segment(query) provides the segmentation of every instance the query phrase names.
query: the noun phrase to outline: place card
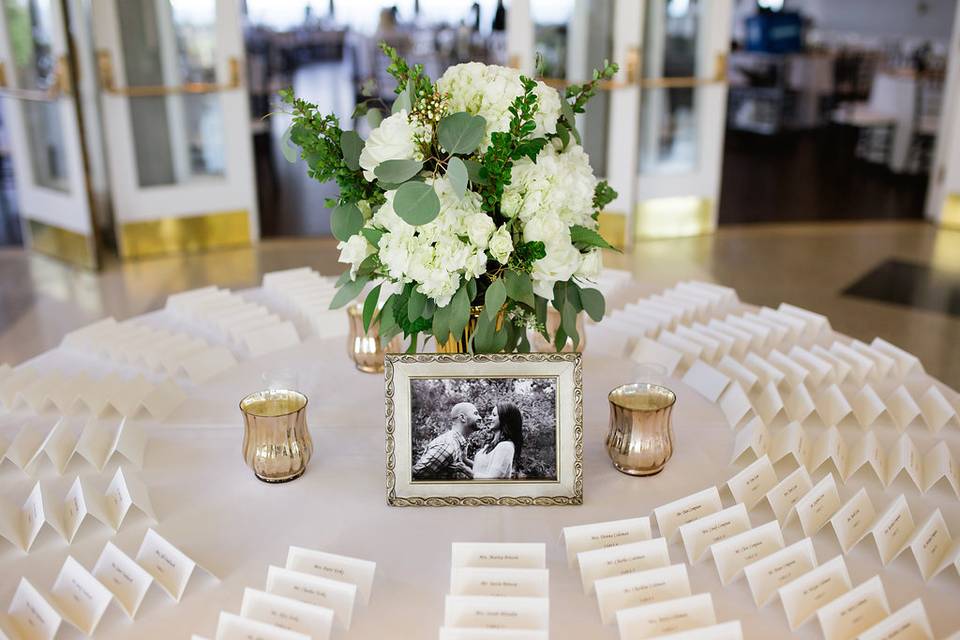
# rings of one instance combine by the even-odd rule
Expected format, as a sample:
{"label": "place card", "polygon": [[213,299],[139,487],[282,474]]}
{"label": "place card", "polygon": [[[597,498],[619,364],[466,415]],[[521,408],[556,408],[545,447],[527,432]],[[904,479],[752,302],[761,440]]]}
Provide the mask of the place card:
{"label": "place card", "polygon": [[460,567],[451,569],[450,595],[475,596],[522,597],[534,597],[547,598],[549,594],[549,571],[545,569],[474,568]]}
{"label": "place card", "polygon": [[752,458],[757,459],[766,454],[771,438],[768,430],[762,419],[757,416],[751,420],[736,434],[731,462],[731,465],[737,464],[743,460],[748,452],[752,454]]}
{"label": "place card", "polygon": [[444,627],[457,628],[481,628],[535,630],[547,630],[549,626],[549,600],[544,598],[487,597],[475,596],[461,596],[447,595],[445,603]]}
{"label": "place card", "polygon": [[781,481],[765,495],[778,521],[786,523],[787,519],[793,512],[794,507],[798,501],[810,492],[813,487],[809,473],[804,466],[800,466]]}
{"label": "place card", "polygon": [[715,513],[723,509],[718,489],[714,486],[661,506],[654,509],[654,513],[661,535],[668,541],[673,539],[680,526],[707,515]]}
{"label": "place card", "polygon": [[814,345],[811,349],[811,353],[824,361],[829,363],[833,370],[834,382],[841,385],[850,376],[852,369],[851,365],[846,361],[819,345]]}
{"label": "place card", "polygon": [[722,584],[726,585],[739,577],[745,567],[784,548],[784,541],[781,529],[778,521],[774,520],[765,524],[736,535],[712,545],[710,549]]}
{"label": "place card", "polygon": [[781,587],[812,571],[818,565],[811,538],[805,538],[747,566],[743,570],[756,606],[762,607],[769,603]]}
{"label": "place card", "polygon": [[158,521],[152,506],[146,486],[137,478],[131,475],[129,477],[124,473],[122,468],[118,468],[106,490],[102,504],[101,512],[105,517],[104,522],[117,531],[132,507],[136,507],[155,523]]}
{"label": "place card", "polygon": [[924,580],[928,581],[960,559],[960,541],[953,540],[939,507],[928,518],[925,522],[916,529],[909,544],[911,550],[919,567]]}
{"label": "place card", "polygon": [[596,580],[596,592],[601,618],[603,624],[613,624],[616,620],[616,613],[620,610],[692,595],[686,564],[676,564],[619,576]]}
{"label": "place card", "polygon": [[742,359],[746,353],[746,342],[741,346],[734,337],[698,322],[692,325],[693,330],[716,341],[720,346],[720,352],[731,357],[731,359]]}
{"label": "place card", "polygon": [[56,423],[43,442],[41,449],[53,466],[58,475],[63,474],[79,440],[82,424],[76,418],[62,417]]}
{"label": "place card", "polygon": [[664,367],[666,375],[671,376],[685,356],[683,353],[646,337],[642,337],[637,341],[636,345],[630,355],[630,359],[638,363],[649,363],[658,364]]}
{"label": "place card", "polygon": [[784,342],[792,343],[797,341],[791,326],[781,321],[778,317],[776,320],[758,313],[748,312],[743,314],[742,318],[765,327],[771,332],[771,342],[772,346],[777,346]]}
{"label": "place card", "polygon": [[921,415],[921,410],[907,389],[901,385],[888,397],[885,403],[887,412],[892,416],[898,429],[902,431],[916,418]]}
{"label": "place card", "polygon": [[702,350],[702,357],[709,362],[715,362],[723,351],[723,349],[720,342],[686,326],[681,325],[676,328],[675,332],[678,337],[687,340],[700,346]]}
{"label": "place card", "polygon": [[788,329],[789,333],[789,340],[794,341],[799,340],[804,332],[806,323],[802,320],[780,311],[767,307],[761,307],[758,315],[767,320],[781,325]]}
{"label": "place card", "polygon": [[757,351],[762,351],[768,346],[768,342],[770,335],[770,330],[766,327],[748,321],[738,316],[727,314],[725,320],[729,325],[749,335],[750,337],[751,348]]}
{"label": "place card", "polygon": [[117,547],[111,542],[107,542],[96,563],[92,573],[100,583],[104,585],[113,595],[131,620],[135,617],[137,611],[153,579],[152,575]]}
{"label": "place card", "polygon": [[629,519],[566,527],[562,531],[562,535],[565,541],[568,566],[573,567],[580,552],[646,540],[652,537],[650,517],[639,517]]}
{"label": "place card", "polygon": [[354,604],[357,591],[356,585],[273,566],[269,566],[265,591],[269,593],[298,600],[313,605],[327,608],[333,611],[338,628],[349,630],[351,624]]}
{"label": "place card", "polygon": [[867,358],[873,360],[876,366],[875,373],[879,379],[883,379],[892,373],[896,374],[895,366],[896,364],[895,360],[879,351],[872,348],[861,341],[854,339],[851,343],[852,348]]}
{"label": "place card", "polygon": [[219,617],[215,640],[310,640],[310,636],[282,628],[256,620],[250,619],[226,612],[221,612]]}
{"label": "place card", "polygon": [[921,599],[918,598],[863,632],[858,636],[858,640],[933,640],[934,636],[929,620]]}
{"label": "place card", "polygon": [[862,384],[867,378],[872,376],[876,366],[875,362],[852,348],[840,342],[834,342],[831,346],[829,350],[833,354],[850,365],[852,375],[857,382]]}
{"label": "place card", "polygon": [[288,321],[280,321],[252,331],[244,332],[242,336],[242,342],[251,356],[255,357],[299,344],[300,340],[294,325]]}
{"label": "place card", "polygon": [[784,406],[787,415],[790,420],[802,423],[815,409],[815,405],[811,396],[806,386],[802,382],[792,389],[785,399]]}
{"label": "place card", "polygon": [[868,432],[852,446],[848,460],[844,480],[848,480],[861,468],[867,464],[879,481],[886,484],[887,472],[886,464],[887,458],[874,432]]}
{"label": "place card", "polygon": [[749,517],[746,506],[740,503],[728,508],[683,525],[679,529],[689,564],[695,564],[701,560],[711,546],[715,543],[743,532],[751,528]]}
{"label": "place card", "polygon": [[656,538],[654,539],[578,553],[578,561],[584,593],[591,596],[594,592],[597,580],[670,565],[666,538]]}
{"label": "place card", "polygon": [[875,576],[816,610],[825,640],[845,640],[857,637],[859,633],[868,629],[885,618],[890,610],[885,591],[879,576]]}
{"label": "place card", "polygon": [[848,447],[836,427],[830,427],[814,439],[807,466],[810,471],[815,471],[828,461],[832,463],[834,469],[841,478],[845,478],[849,453]]}
{"label": "place card", "polygon": [[842,392],[836,384],[832,384],[817,395],[815,402],[815,406],[817,413],[825,425],[829,427],[835,426],[841,423],[846,416],[852,413],[853,409]]}
{"label": "place card", "polygon": [[630,640],[655,637],[701,627],[713,625],[717,622],[711,594],[704,593],[691,596],[655,603],[618,611],[616,615],[620,638]]}
{"label": "place card", "polygon": [[800,423],[791,422],[773,437],[768,451],[771,461],[775,463],[784,458],[791,457],[798,466],[807,467],[810,456],[811,443]]}
{"label": "place card", "polygon": [[743,362],[744,366],[754,373],[758,380],[758,384],[764,386],[772,384],[776,387],[784,380],[784,373],[779,369],[775,367],[755,353],[749,352]]}
{"label": "place card", "polygon": [[55,609],[26,578],[21,578],[7,611],[7,615],[21,635],[21,640],[53,640],[62,622],[62,617]]}
{"label": "place card", "polygon": [[753,509],[778,482],[776,473],[767,455],[764,455],[728,480],[727,485],[736,502],[743,503],[748,510]]}
{"label": "place card", "polygon": [[294,599],[246,587],[242,601],[240,615],[245,618],[302,634],[316,640],[329,640],[335,616],[333,610]]}
{"label": "place card", "polygon": [[59,611],[66,620],[85,634],[91,637],[112,599],[112,592],[70,555],[68,556],[57,577],[51,590],[51,596]]}
{"label": "place card", "polygon": [[804,336],[810,338],[816,338],[821,334],[832,330],[828,318],[825,316],[784,302],[778,306],[778,310],[787,315],[795,317],[799,319],[805,323]]}
{"label": "place card", "polygon": [[548,640],[548,632],[544,630],[497,629],[457,628],[441,627],[439,634],[439,640]]}
{"label": "place card", "polygon": [[708,326],[710,329],[728,336],[734,340],[734,346],[732,351],[738,359],[743,358],[748,352],[756,339],[753,335],[724,321],[714,318],[709,321]]}
{"label": "place card", "polygon": [[923,419],[929,430],[934,433],[938,433],[943,427],[951,421],[956,421],[958,416],[957,411],[947,400],[936,386],[931,386],[920,398],[918,402]]}
{"label": "place card", "polygon": [[940,441],[925,454],[923,458],[924,477],[923,482],[923,491],[927,491],[935,485],[941,479],[946,478],[958,498],[960,498],[960,466],[954,458],[946,442]]}
{"label": "place card", "polygon": [[872,530],[873,535],[883,564],[887,564],[898,556],[908,545],[911,537],[915,530],[914,521],[905,497],[901,494],[878,519]]}
{"label": "place card", "polygon": [[25,473],[30,474],[34,465],[42,451],[43,445],[52,431],[57,421],[44,417],[37,417],[28,421],[20,429],[9,445],[4,457],[12,462]]}
{"label": "place card", "polygon": [[768,425],[772,424],[774,420],[784,408],[784,403],[775,383],[771,381],[765,384],[760,393],[754,400],[753,405],[754,409],[759,417]]}
{"label": "place card", "polygon": [[823,384],[832,384],[834,380],[833,368],[830,363],[799,346],[795,346],[789,351],[788,356],[801,366],[808,371],[808,378],[814,386],[819,386]]}
{"label": "place card", "polygon": [[789,387],[795,387],[803,385],[809,375],[809,371],[779,351],[773,349],[767,357],[767,361],[773,366],[780,370],[784,375],[784,379]]}
{"label": "place card", "polygon": [[0,536],[17,546],[20,550],[28,553],[46,520],[42,493],[40,484],[36,483],[25,501],[20,506],[4,502],[0,503]]}
{"label": "place card", "polygon": [[886,411],[886,406],[877,394],[869,384],[865,384],[851,401],[852,410],[862,428],[866,428],[874,424],[877,419],[881,415]]}
{"label": "place card", "polygon": [[158,584],[175,600],[179,603],[191,575],[198,564],[152,529],[148,529],[135,557],[136,562],[147,571]]}
{"label": "place card", "polygon": [[372,588],[376,566],[375,562],[292,546],[288,550],[286,568],[296,571],[356,585],[359,598],[363,604],[368,604]]}
{"label": "place card", "polygon": [[759,378],[755,373],[733,358],[725,354],[720,360],[717,366],[718,369],[740,385],[745,392],[749,392],[759,384]]}
{"label": "place card", "polygon": [[918,489],[922,488],[924,481],[924,475],[923,460],[914,442],[907,434],[903,434],[897,441],[888,453],[886,465],[887,472],[886,485],[891,485],[904,470]]}
{"label": "place card", "polygon": [[489,568],[525,568],[542,569],[546,568],[545,557],[545,543],[475,543],[453,542],[451,549],[451,566],[455,568],[462,567]]}
{"label": "place card", "polygon": [[924,372],[923,367],[918,357],[894,345],[879,337],[875,337],[870,346],[875,352],[879,352],[895,361],[898,371],[898,375],[902,378],[915,371]]}
{"label": "place card", "polygon": [[688,630],[661,636],[658,636],[658,640],[743,640],[743,634],[740,620],[731,621]]}
{"label": "place card", "polygon": [[747,414],[752,412],[753,408],[748,397],[737,381],[731,382],[719,399],[719,405],[731,427],[736,428]]}
{"label": "place card", "polygon": [[791,582],[781,587],[778,591],[791,631],[797,630],[812,617],[816,610],[850,590],[851,583],[846,565],[842,555],[836,557],[798,577]]}
{"label": "place card", "polygon": [[865,489],[862,488],[851,498],[831,517],[830,522],[844,553],[847,553],[870,533],[876,520],[876,511]]}
{"label": "place card", "polygon": [[701,360],[695,360],[682,378],[682,382],[702,395],[710,402],[715,403],[730,382],[730,378]]}
{"label": "place card", "polygon": [[819,531],[830,519],[836,513],[840,506],[840,499],[832,472],[818,482],[810,491],[796,502],[793,509],[800,521],[805,536],[811,536]]}

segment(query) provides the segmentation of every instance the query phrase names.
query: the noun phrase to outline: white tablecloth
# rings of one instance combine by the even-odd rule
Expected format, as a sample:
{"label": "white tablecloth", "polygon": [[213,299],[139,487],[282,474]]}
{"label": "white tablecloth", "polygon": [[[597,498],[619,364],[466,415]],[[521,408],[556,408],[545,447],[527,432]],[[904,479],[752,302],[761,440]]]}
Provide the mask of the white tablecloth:
{"label": "white tablecloth", "polygon": [[[244,587],[264,588],[268,564],[283,565],[290,544],[375,560],[377,571],[370,606],[358,606],[350,632],[335,631],[335,638],[435,638],[443,620],[444,597],[449,588],[450,544],[454,541],[545,541],[551,592],[551,637],[557,640],[618,638],[615,626],[601,626],[595,599],[583,594],[577,572],[567,567],[559,532],[563,526],[651,514],[654,507],[730,478],[739,468],[729,465],[733,435],[719,409],[676,380],[668,381],[679,397],[674,415],[675,455],[660,475],[644,479],[624,476],[612,468],[602,445],[608,420],[607,391],[631,377],[630,362],[587,353],[584,358],[585,414],[585,504],[578,507],[520,508],[390,508],[384,498],[383,379],[355,371],[345,355],[343,340],[310,339],[300,346],[247,362],[196,390],[165,425],[149,425],[151,436],[143,475],[160,520],[157,530],[219,578],[196,574],[178,605],[158,588],[152,588],[133,623],[112,604],[95,635],[99,638],[173,639],[196,633],[213,638],[220,610],[238,612]],[[257,481],[241,459],[242,422],[236,404],[245,393],[261,388],[263,371],[287,366],[318,378],[318,388],[310,393],[308,417],[316,452],[306,475],[291,483],[271,486]],[[150,522],[138,512],[114,535],[99,523],[87,522],[69,546],[50,529],[45,529],[28,556],[1,542],[0,547],[0,605],[5,607],[22,575],[40,589],[49,589],[68,554],[90,569],[108,539],[133,556]],[[871,539],[856,546],[846,558],[854,586],[879,573],[894,610],[921,596],[939,638],[960,628],[960,575],[952,568],[925,584],[909,551],[884,568]],[[790,633],[779,602],[757,610],[744,579],[723,588],[710,558],[689,569],[693,592],[712,592],[719,621],[742,619],[746,639],[770,638]],[[960,535],[960,503],[944,482],[923,495],[903,477],[886,490],[874,479],[861,473],[839,490],[844,501],[864,485],[879,511],[904,492],[919,525],[935,507],[941,508],[953,535]],[[76,458],[63,478],[45,460],[38,476],[54,495],[63,495],[76,473],[97,478],[95,471]],[[7,498],[24,499],[34,481],[7,462],[0,469],[0,483]],[[910,429],[922,453],[943,437],[957,453],[960,429],[952,424],[936,437],[915,424]],[[842,552],[829,525],[813,537],[818,559],[823,562]],[[774,519],[766,502],[749,513],[754,526]],[[796,520],[783,531],[788,544],[804,537]],[[821,638],[815,618],[797,633],[798,637]],[[669,545],[672,562],[684,562],[685,554],[678,540]],[[891,425],[877,429],[884,444],[898,436]],[[53,351],[36,362],[52,366],[65,356]],[[83,637],[64,623],[60,639]],[[856,427],[842,432],[848,440],[858,435]],[[781,479],[790,468],[777,465]],[[724,494],[725,507],[734,503],[730,495]],[[109,470],[95,481],[106,483]]]}

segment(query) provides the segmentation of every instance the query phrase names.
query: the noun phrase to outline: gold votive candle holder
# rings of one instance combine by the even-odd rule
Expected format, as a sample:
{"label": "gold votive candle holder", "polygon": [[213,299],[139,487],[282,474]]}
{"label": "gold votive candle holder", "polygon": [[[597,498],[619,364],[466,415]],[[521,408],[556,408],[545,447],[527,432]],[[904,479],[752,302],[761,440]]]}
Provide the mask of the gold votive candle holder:
{"label": "gold votive candle holder", "polygon": [[371,323],[368,330],[364,330],[363,321],[363,308],[361,304],[352,304],[347,307],[349,329],[347,343],[347,351],[349,356],[354,362],[357,369],[366,373],[382,373],[384,369],[384,357],[386,352],[399,352],[402,348],[402,341],[399,335],[394,337],[385,348],[381,346],[379,317],[375,318]]}
{"label": "gold votive candle holder", "polygon": [[251,467],[258,479],[270,483],[280,483],[294,480],[303,474],[312,455],[313,446],[306,420],[307,397],[300,392],[282,389],[272,389],[257,392],[247,396],[239,403],[245,425],[243,444],[243,456],[247,465]]}
{"label": "gold votive candle holder", "polygon": [[673,453],[673,437],[671,419],[672,410],[676,402],[676,395],[670,390],[659,385],[647,383],[633,383],[617,387],[609,393],[610,419],[606,445],[608,453],[616,469],[626,474],[637,476],[646,476],[660,473]]}

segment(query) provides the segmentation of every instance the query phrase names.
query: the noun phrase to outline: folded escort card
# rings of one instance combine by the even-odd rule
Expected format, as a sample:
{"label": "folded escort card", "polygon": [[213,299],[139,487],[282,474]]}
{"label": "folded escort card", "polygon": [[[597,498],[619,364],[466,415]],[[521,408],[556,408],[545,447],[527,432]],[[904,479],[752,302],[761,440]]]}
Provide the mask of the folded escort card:
{"label": "folded escort card", "polygon": [[244,592],[240,614],[244,618],[271,625],[302,634],[316,640],[329,640],[334,622],[335,614],[332,609],[303,602],[299,600],[248,588]]}
{"label": "folded escort card", "polygon": [[650,517],[639,517],[628,519],[566,527],[561,531],[566,544],[567,561],[570,568],[575,565],[578,553],[591,550],[646,540],[652,537]]}
{"label": "folded escort card", "polygon": [[176,601],[180,601],[190,578],[197,567],[212,576],[212,572],[200,565],[152,529],[148,529],[135,557],[136,562]]}
{"label": "folded escort card", "polygon": [[220,612],[217,630],[215,636],[216,640],[311,640],[311,636],[252,619],[224,612]]}
{"label": "folded escort card", "polygon": [[528,630],[547,630],[549,626],[549,601],[544,598],[466,596],[447,595],[445,603],[444,626],[448,628],[478,628]]}
{"label": "folded escort card", "polygon": [[661,506],[654,509],[654,513],[661,535],[669,541],[673,539],[680,526],[697,519],[718,512],[723,508],[719,493],[716,487],[710,487],[704,490]]}
{"label": "folded escort card", "polygon": [[101,619],[112,599],[112,592],[91,573],[72,557],[68,556],[58,575],[50,592],[53,602],[65,620],[88,636],[92,636]]}
{"label": "folded escort card", "polygon": [[701,560],[712,545],[716,543],[748,530],[751,526],[746,506],[741,503],[683,525],[679,529],[689,564],[695,564]]}
{"label": "folded escort card", "polygon": [[616,620],[616,613],[621,610],[692,595],[686,564],[676,564],[598,580],[595,586],[602,624],[613,624]]}
{"label": "folded escort card", "polygon": [[756,605],[762,607],[769,603],[778,592],[779,588],[814,569],[818,565],[811,538],[805,538],[744,567],[744,573]]}
{"label": "folded escort card", "polygon": [[744,504],[749,511],[764,499],[769,492],[778,484],[779,480],[768,456],[764,455],[728,480],[727,485],[736,502]]}
{"label": "folded escort card", "polygon": [[535,597],[543,598],[549,597],[549,571],[544,569],[480,568],[466,567],[453,567],[451,573],[450,595],[463,596]]}
{"label": "folded escort card", "polygon": [[921,599],[918,598],[864,631],[858,636],[859,640],[933,640],[934,636],[929,620]]}
{"label": "folded escort card", "polygon": [[670,634],[700,627],[707,627],[716,623],[716,617],[711,594],[705,593],[641,606],[618,611],[616,615],[621,640],[635,640]]}
{"label": "folded escort card", "polygon": [[356,585],[274,566],[269,566],[265,591],[269,593],[293,599],[332,610],[337,627],[346,630],[350,628],[357,591]]}
{"label": "folded escort card", "polygon": [[743,571],[745,567],[784,548],[784,541],[781,528],[778,521],[774,520],[765,524],[715,543],[710,548],[722,584],[726,585],[738,577]]}
{"label": "folded escort card", "polygon": [[129,618],[133,619],[153,579],[150,573],[111,542],[107,542],[94,566],[92,573],[100,583],[104,585],[112,594]]}
{"label": "folded escort card", "polygon": [[742,627],[740,621],[731,621],[669,634],[656,637],[659,640],[743,640],[743,636]]}
{"label": "folded escort card", "polygon": [[376,566],[375,562],[292,546],[288,550],[286,568],[296,571],[356,585],[358,597],[363,604],[368,604],[372,588]]}
{"label": "folded escort card", "polygon": [[670,561],[665,537],[648,540],[578,553],[577,557],[584,591],[587,595],[593,595],[595,588],[595,582],[600,579],[623,575],[648,569],[667,566]]}
{"label": "folded escort card", "polygon": [[7,617],[22,640],[53,640],[62,622],[62,618],[53,605],[47,601],[35,587],[25,578],[21,578],[7,611]]}
{"label": "folded escort card", "polygon": [[544,569],[546,565],[545,558],[546,548],[544,543],[474,543],[454,542],[451,548],[451,566],[455,568],[464,567],[484,568],[484,567]]}
{"label": "folded escort card", "polygon": [[795,631],[811,618],[818,609],[851,589],[851,581],[842,555],[837,557],[807,572],[781,587],[778,591],[791,631]]}
{"label": "folded escort card", "polygon": [[844,640],[856,637],[889,615],[889,606],[883,586],[879,576],[875,576],[846,593],[841,595],[817,610],[817,614],[825,640]]}
{"label": "folded escort card", "polygon": [[544,630],[497,629],[467,628],[457,628],[441,627],[439,634],[439,640],[548,640],[548,632]]}

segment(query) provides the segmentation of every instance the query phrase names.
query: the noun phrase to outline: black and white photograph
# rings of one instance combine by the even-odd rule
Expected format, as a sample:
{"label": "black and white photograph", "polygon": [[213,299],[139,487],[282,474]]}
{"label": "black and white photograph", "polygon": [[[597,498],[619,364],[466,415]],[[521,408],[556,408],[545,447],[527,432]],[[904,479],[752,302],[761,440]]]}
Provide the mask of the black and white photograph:
{"label": "black and white photograph", "polygon": [[578,353],[526,354],[387,354],[385,365],[387,408],[387,501],[393,506],[569,505],[582,503],[583,466],[582,461],[583,422],[581,361]]}
{"label": "black and white photograph", "polygon": [[411,469],[413,482],[434,481],[557,481],[557,379],[553,377],[458,378],[414,379],[410,380],[412,446]]}

